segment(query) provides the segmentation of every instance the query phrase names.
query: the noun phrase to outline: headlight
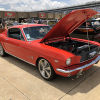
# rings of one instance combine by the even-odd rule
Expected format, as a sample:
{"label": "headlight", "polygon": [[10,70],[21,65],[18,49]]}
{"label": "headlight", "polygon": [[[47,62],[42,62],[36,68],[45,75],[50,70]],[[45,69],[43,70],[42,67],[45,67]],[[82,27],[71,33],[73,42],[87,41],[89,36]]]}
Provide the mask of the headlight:
{"label": "headlight", "polygon": [[66,65],[70,65],[71,61],[71,58],[68,58],[66,61]]}

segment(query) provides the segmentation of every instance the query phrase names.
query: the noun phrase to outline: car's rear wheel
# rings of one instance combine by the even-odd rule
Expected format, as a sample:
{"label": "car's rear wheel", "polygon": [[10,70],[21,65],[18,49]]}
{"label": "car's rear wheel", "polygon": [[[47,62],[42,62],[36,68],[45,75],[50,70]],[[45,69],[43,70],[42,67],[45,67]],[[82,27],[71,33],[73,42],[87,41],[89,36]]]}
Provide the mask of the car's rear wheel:
{"label": "car's rear wheel", "polygon": [[0,45],[0,56],[3,56],[1,57],[6,56],[6,53],[3,48],[1,44]]}
{"label": "car's rear wheel", "polygon": [[55,73],[51,65],[46,59],[42,58],[38,61],[38,68],[41,75],[45,80],[52,80],[54,78],[55,74]]}

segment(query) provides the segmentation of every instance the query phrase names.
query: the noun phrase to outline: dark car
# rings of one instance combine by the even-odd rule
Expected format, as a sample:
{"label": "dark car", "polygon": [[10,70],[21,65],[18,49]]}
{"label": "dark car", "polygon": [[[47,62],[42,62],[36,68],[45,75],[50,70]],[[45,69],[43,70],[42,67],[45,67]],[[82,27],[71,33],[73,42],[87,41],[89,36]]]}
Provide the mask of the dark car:
{"label": "dark car", "polygon": [[[88,39],[89,36],[90,41],[91,40],[95,40],[94,41],[100,42],[100,24],[98,20],[90,20],[92,21],[87,21],[87,23],[85,22],[76,29],[70,36],[72,37],[76,37],[84,39]],[[88,38],[87,36],[87,31],[88,32]],[[87,24],[87,28],[86,26]]]}
{"label": "dark car", "polygon": [[[90,19],[88,20],[86,21],[88,22],[85,22],[81,25],[74,31],[77,33],[81,33],[79,32],[84,33],[88,32],[87,31],[88,28],[88,30],[89,33],[94,33],[95,32],[93,28],[96,27],[100,26],[100,23],[98,19],[91,19],[93,20]],[[86,26],[87,24],[87,29],[86,30]]]}

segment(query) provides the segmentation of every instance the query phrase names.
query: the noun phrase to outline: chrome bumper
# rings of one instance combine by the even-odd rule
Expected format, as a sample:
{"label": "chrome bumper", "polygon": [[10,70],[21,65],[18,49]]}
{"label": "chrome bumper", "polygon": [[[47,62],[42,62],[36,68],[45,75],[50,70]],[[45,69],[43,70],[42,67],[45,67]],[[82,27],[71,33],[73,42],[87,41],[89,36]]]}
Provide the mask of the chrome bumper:
{"label": "chrome bumper", "polygon": [[100,54],[96,59],[89,63],[83,66],[81,66],[75,69],[71,70],[65,70],[57,68],[56,70],[63,73],[69,73],[79,70],[81,70],[89,66],[94,64],[100,60]]}

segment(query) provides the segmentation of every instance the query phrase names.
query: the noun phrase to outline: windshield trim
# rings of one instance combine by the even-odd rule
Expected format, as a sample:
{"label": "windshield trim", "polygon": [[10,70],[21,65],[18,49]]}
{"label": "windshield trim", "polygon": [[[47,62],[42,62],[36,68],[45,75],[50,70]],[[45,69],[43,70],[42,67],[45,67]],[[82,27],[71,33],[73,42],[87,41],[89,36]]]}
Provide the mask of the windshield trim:
{"label": "windshield trim", "polygon": [[24,34],[27,41],[31,41],[32,40],[27,40],[26,36],[23,29],[25,28],[22,28],[22,30]]}

